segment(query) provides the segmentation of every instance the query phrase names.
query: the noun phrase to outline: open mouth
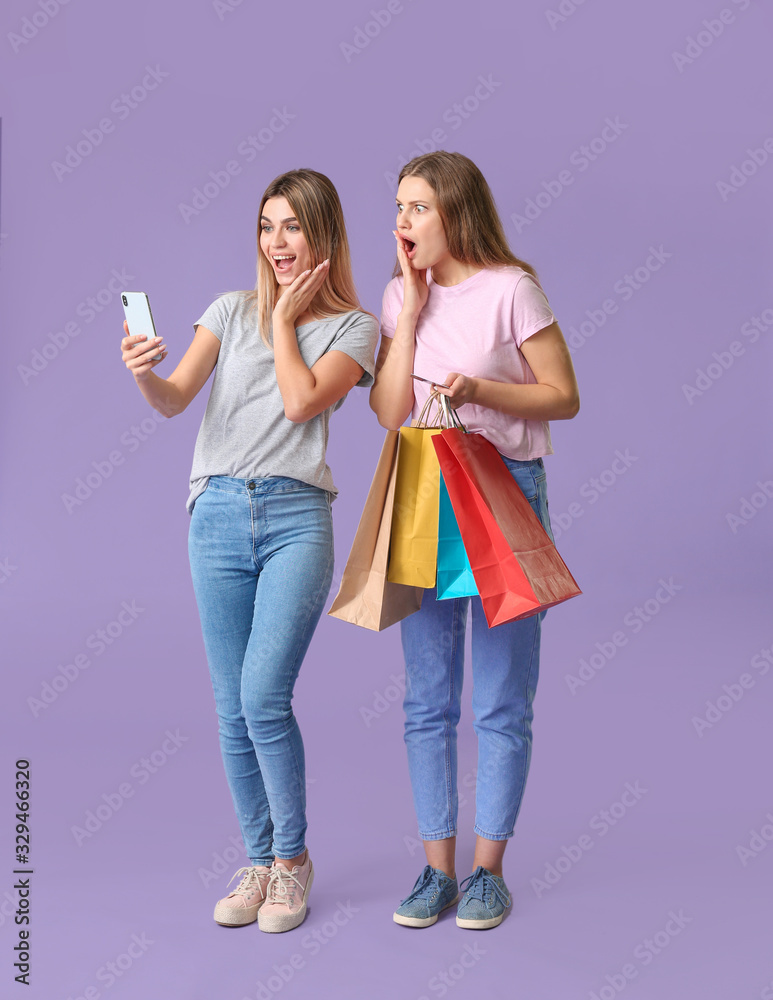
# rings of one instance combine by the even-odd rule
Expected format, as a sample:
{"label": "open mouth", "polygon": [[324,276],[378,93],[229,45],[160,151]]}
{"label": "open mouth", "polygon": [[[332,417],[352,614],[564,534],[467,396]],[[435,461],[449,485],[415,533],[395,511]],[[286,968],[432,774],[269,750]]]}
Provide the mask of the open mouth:
{"label": "open mouth", "polygon": [[272,258],[276,271],[280,273],[290,271],[296,259],[296,255],[274,255]]}
{"label": "open mouth", "polygon": [[403,238],[405,248],[407,256],[411,259],[415,254],[416,250],[416,246],[415,242],[410,240],[406,238]]}

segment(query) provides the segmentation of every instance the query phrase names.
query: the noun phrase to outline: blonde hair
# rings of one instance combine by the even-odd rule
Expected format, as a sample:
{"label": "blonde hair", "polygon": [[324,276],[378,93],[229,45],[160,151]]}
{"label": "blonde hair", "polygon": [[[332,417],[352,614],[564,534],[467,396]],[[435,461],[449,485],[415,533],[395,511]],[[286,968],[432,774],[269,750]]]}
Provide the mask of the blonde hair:
{"label": "blonde hair", "polygon": [[257,238],[258,247],[255,288],[245,294],[250,309],[257,309],[260,335],[266,346],[271,347],[269,335],[273,310],[276,304],[278,285],[273,269],[260,248],[261,222],[264,207],[269,198],[284,197],[290,205],[307,243],[313,268],[326,259],[330,259],[329,274],[308,308],[314,317],[321,318],[361,309],[352,274],[350,253],[342,207],[337,191],[327,176],[314,170],[304,168],[287,172],[275,178],[267,187],[262,197],[258,211]]}
{"label": "blonde hair", "polygon": [[[482,173],[472,160],[460,153],[437,151],[418,156],[405,165],[399,173],[398,184],[406,177],[417,176],[425,180],[434,191],[450,254],[454,259],[482,267],[517,266],[538,280],[535,269],[512,253],[491,191]],[[393,277],[403,273],[400,264],[396,261]]]}

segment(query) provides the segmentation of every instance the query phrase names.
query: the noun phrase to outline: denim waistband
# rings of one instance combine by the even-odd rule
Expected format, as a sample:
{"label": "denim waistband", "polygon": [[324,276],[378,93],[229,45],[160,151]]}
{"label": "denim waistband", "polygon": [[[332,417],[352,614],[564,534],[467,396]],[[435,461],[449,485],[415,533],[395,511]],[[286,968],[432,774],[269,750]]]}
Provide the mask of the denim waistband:
{"label": "denim waistband", "polygon": [[319,487],[290,477],[278,476],[239,478],[218,475],[209,477],[207,488],[223,492],[257,494],[288,492],[303,490],[315,490],[324,494],[326,491]]}
{"label": "denim waistband", "polygon": [[501,456],[506,465],[511,468],[516,467],[534,467],[542,469],[544,465],[543,459],[540,457],[529,460],[520,460],[512,459],[502,454]]}

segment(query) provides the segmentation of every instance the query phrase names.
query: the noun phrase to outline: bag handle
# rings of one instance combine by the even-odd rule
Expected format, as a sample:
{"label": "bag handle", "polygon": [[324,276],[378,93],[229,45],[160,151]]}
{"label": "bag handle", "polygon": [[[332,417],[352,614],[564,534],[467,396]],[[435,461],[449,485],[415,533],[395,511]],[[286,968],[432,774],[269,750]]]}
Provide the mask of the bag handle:
{"label": "bag handle", "polygon": [[[411,425],[415,427],[430,428],[440,426],[439,422],[442,418],[441,407],[439,400],[440,393],[435,389],[429,395],[416,421]],[[428,413],[433,403],[437,405],[438,409],[438,413],[433,423],[429,423]]]}
{"label": "bag handle", "polygon": [[[427,429],[435,428],[448,429],[456,427],[464,433],[468,433],[455,410],[449,404],[448,397],[437,390],[433,390],[428,397],[416,421],[412,426]],[[433,403],[437,406],[437,414],[433,422],[429,422],[428,413]]]}
{"label": "bag handle", "polygon": [[438,405],[446,421],[446,428],[456,427],[466,434],[467,430],[461,421],[455,409],[451,407],[448,398],[445,394],[439,394],[439,400]]}

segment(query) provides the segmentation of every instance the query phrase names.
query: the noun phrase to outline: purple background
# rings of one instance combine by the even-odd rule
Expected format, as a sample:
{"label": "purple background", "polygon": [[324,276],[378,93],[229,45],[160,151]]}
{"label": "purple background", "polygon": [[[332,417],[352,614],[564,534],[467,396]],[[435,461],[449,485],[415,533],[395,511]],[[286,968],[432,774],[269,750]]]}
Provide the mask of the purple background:
{"label": "purple background", "polygon": [[[3,7],[2,301],[5,348],[0,593],[4,620],[3,781],[8,807],[0,822],[0,992],[24,993],[13,981],[13,763],[20,756],[32,763],[32,997],[262,998],[423,998],[514,994],[530,998],[772,998],[770,935],[773,819],[769,727],[773,677],[750,664],[771,645],[770,576],[773,469],[771,456],[771,152],[769,41],[773,18],[764,3],[714,3],[572,3],[542,2],[519,6],[402,0],[374,22],[385,3],[287,4],[136,3],[128,7],[77,0],[29,23],[26,42],[12,40],[41,6],[14,0]],[[530,785],[504,867],[515,908],[500,929],[476,936],[456,929],[452,913],[422,934],[397,927],[390,916],[422,867],[401,733],[399,631],[372,634],[324,616],[302,672],[295,703],[307,746],[311,851],[317,872],[308,919],[290,935],[227,931],[212,923],[212,907],[244,857],[220,762],[214,709],[187,564],[187,478],[206,391],[177,420],[157,423],[119,361],[122,309],[108,291],[90,320],[87,305],[118,271],[130,274],[124,287],[146,290],[171,354],[160,372],[168,374],[191,340],[191,323],[220,292],[254,284],[256,211],[263,188],[279,172],[307,165],[329,174],[342,196],[362,304],[376,313],[393,265],[394,175],[403,161],[435,145],[472,156],[492,185],[514,251],[534,264],[574,354],[583,402],[577,419],[552,425],[555,455],[545,462],[559,549],[586,593],[546,617]],[[333,422],[329,459],[341,496],[334,505],[338,585],[383,436],[361,391],[355,391]],[[472,865],[475,760],[468,685],[460,736],[460,878]],[[179,208],[233,159],[241,172],[187,223]],[[536,882],[585,835],[592,846],[542,890]],[[67,173],[54,171],[85,131],[100,141]],[[699,733],[695,724],[724,693],[723,684],[742,698]],[[167,75],[131,110],[120,96],[141,86],[149,65]],[[590,162],[580,150],[600,136],[608,118],[626,127]],[[140,610],[100,651],[96,633],[116,621],[124,601]],[[512,218],[542,191],[540,216],[520,228]],[[252,163],[237,148],[275,121]],[[95,489],[69,511],[65,500],[90,473]],[[589,680],[573,692],[566,679],[595,654]],[[650,258],[661,247],[663,263],[614,290]],[[78,842],[77,830],[100,805],[101,825]],[[646,790],[631,807],[618,806],[627,783]],[[703,391],[688,400],[684,390],[714,363]],[[755,343],[744,324],[765,314],[769,321]],[[161,751],[168,730],[181,738],[172,755]],[[484,100],[473,98],[481,77],[490,81]],[[605,299],[617,309],[600,324]],[[618,817],[603,833],[602,812]]]}

